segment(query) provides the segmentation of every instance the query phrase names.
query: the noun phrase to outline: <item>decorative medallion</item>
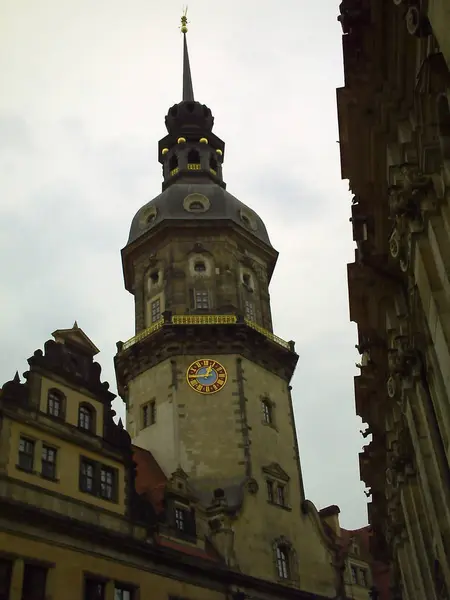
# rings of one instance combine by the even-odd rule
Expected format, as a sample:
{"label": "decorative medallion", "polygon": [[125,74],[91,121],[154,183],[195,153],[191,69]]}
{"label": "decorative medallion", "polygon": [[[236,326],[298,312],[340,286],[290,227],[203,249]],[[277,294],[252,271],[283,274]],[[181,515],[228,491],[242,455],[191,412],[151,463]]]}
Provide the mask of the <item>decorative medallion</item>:
{"label": "decorative medallion", "polygon": [[212,359],[199,359],[191,364],[187,369],[186,378],[190,387],[196,391],[203,394],[211,394],[220,391],[224,386],[227,380],[227,373],[225,368],[219,363]]}

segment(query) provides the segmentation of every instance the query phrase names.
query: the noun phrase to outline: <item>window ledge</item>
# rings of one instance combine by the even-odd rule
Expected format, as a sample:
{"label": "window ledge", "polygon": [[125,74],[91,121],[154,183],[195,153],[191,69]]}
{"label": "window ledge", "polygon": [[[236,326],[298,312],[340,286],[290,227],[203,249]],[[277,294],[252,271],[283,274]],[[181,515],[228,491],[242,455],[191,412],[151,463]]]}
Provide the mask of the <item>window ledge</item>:
{"label": "window ledge", "polygon": [[60,479],[55,476],[45,475],[44,473],[40,473],[40,477],[46,480],[58,483],[60,482]]}
{"label": "window ledge", "polygon": [[270,423],[262,419],[261,421],[263,425],[271,428],[277,432],[278,432],[278,429],[274,423]]}
{"label": "window ledge", "polygon": [[275,507],[289,511],[292,511],[292,508],[288,505],[282,505],[275,502],[273,502],[269,500],[267,500],[268,504]]}
{"label": "window ledge", "polygon": [[36,475],[38,474],[35,470],[26,468],[20,465],[21,464],[16,464],[16,469],[26,473]]}

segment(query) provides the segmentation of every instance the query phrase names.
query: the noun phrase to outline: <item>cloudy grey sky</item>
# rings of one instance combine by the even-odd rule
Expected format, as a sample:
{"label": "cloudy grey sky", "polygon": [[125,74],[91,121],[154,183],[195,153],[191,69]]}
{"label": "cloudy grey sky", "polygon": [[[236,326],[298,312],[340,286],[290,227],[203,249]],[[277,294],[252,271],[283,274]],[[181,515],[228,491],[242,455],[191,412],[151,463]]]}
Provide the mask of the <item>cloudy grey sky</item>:
{"label": "cloudy grey sky", "polygon": [[[125,245],[132,217],[138,208],[160,192],[161,179],[156,143],[165,134],[164,117],[169,107],[181,99],[182,38],[178,28],[182,5],[178,0],[0,0],[0,242],[2,279],[0,325],[3,349],[0,365],[0,384],[26,369],[26,359],[50,337],[53,329],[70,327],[75,319],[101,350],[99,357],[105,379],[116,389],[112,358],[116,341],[133,336],[133,298],[124,290],[119,250]],[[229,191],[262,215],[280,257],[271,288],[275,332],[285,339],[296,339],[300,360],[293,382],[298,435],[307,496],[320,508],[332,503],[340,505],[342,526],[353,529],[367,523],[364,489],[359,480],[358,454],[363,443],[360,419],[354,415],[353,377],[356,372],[356,326],[349,322],[346,269],[353,256],[348,183],[340,181],[340,170],[335,89],[343,84],[341,30],[336,20],[339,0],[230,1],[217,3],[205,0],[189,0],[189,42],[195,97],[214,111],[216,132],[227,144],[224,175]],[[114,404],[118,414],[124,415],[120,399]]]}

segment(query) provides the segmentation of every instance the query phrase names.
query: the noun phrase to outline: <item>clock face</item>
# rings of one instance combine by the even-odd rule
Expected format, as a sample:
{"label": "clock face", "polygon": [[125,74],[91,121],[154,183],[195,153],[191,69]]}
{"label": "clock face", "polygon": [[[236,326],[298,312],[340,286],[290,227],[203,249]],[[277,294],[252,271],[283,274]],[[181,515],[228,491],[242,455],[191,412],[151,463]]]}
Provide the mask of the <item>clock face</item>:
{"label": "clock face", "polygon": [[227,373],[224,367],[219,363],[212,359],[199,359],[191,364],[188,368],[186,376],[188,384],[196,391],[203,394],[211,394],[217,392],[223,388],[227,380]]}

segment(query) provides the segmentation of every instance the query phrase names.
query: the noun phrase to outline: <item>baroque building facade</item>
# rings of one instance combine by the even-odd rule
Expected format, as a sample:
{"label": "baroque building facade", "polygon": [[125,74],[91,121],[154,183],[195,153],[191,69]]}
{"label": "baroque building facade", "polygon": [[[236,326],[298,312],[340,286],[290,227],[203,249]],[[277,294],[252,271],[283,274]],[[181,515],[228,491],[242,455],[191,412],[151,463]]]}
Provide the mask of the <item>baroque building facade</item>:
{"label": "baroque building facade", "polygon": [[339,18],[343,31],[345,86],[337,90],[342,177],[351,181],[353,238],[356,243],[355,261],[348,265],[350,319],[358,324],[359,375],[355,379],[356,412],[368,426],[363,436],[373,436],[360,455],[360,474],[369,489],[369,521],[373,531],[372,550],[379,559],[392,562],[392,592],[394,598],[439,600],[450,596],[450,319],[450,210],[450,35],[450,4],[443,0],[343,0]]}
{"label": "baroque building facade", "polygon": [[298,359],[293,342],[285,342],[273,333],[268,285],[278,256],[258,215],[226,190],[222,171],[225,143],[212,132],[213,118],[210,109],[194,100],[183,17],[183,100],[170,109],[166,118],[168,134],[158,144],[163,173],[162,193],[140,209],[132,221],[128,243],[122,252],[125,287],[135,298],[135,336],[126,342],[118,342],[115,363],[118,393],[126,405],[126,428],[113,420],[112,395],[94,358],[99,351],[79,326],[55,331],[43,350],[35,350],[22,381],[17,373],[0,391],[0,600],[140,600],[148,597],[157,600],[325,599],[345,597],[338,540],[329,527],[330,514],[318,512],[305,495],[296,436],[290,382]]}

